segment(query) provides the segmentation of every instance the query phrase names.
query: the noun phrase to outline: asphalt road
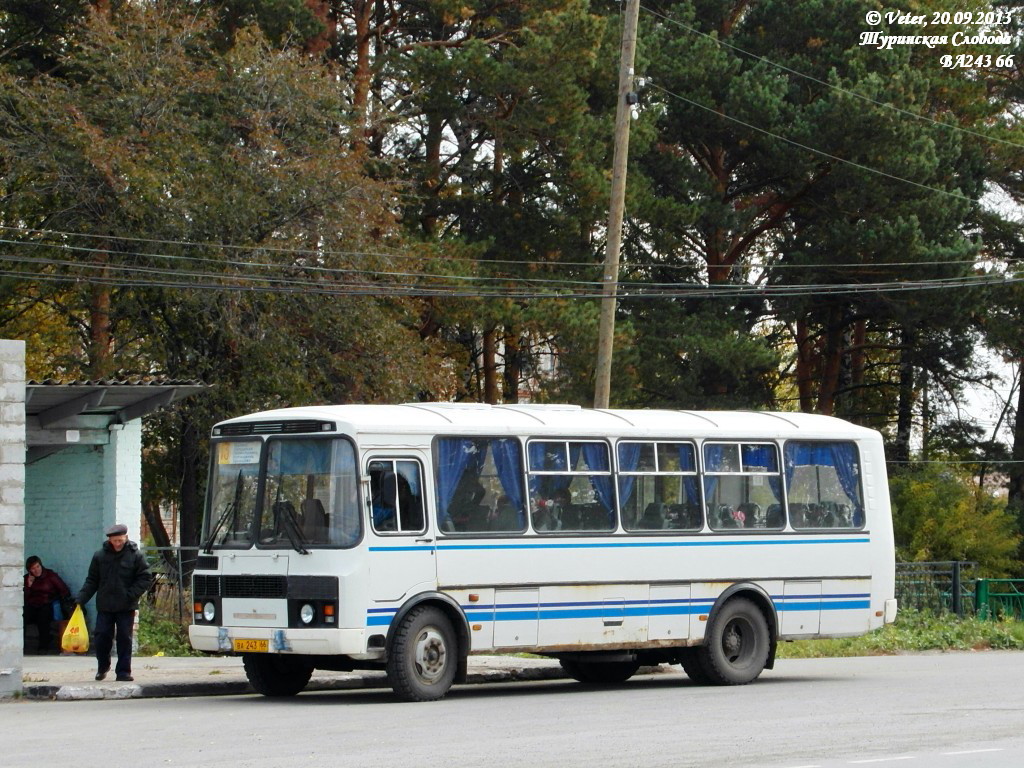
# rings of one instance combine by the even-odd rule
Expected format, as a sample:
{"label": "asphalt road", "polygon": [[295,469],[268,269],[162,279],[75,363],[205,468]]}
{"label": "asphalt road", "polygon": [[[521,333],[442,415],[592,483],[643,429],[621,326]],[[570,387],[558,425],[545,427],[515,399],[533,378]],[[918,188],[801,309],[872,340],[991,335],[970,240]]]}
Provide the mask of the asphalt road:
{"label": "asphalt road", "polygon": [[697,687],[679,672],[639,676],[624,685],[590,688],[566,681],[458,687],[444,701],[427,704],[397,703],[385,690],[307,693],[286,701],[255,696],[62,702],[16,701],[0,704],[0,765],[10,768],[56,764],[77,768],[117,765],[148,766],[446,766],[757,766],[773,768],[869,766],[1005,768],[1024,765],[1024,653],[981,652],[868,658],[782,661],[753,685],[737,688]]}

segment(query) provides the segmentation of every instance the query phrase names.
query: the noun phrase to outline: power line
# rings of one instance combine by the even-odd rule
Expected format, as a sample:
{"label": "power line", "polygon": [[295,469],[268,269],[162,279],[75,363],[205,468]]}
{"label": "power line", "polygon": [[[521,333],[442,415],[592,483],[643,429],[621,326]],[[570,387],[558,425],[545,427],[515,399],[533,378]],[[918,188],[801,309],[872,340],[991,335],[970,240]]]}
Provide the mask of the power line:
{"label": "power line", "polygon": [[950,123],[943,122],[925,115],[918,114],[886,102],[882,102],[838,85],[833,84],[746,50],[645,6],[640,6],[644,11],[669,23],[712,41],[717,44],[774,67],[844,94],[877,106],[888,109],[908,117],[958,132],[972,135],[990,142],[1000,143],[1020,149],[1024,149],[1023,144],[985,134]]}
{"label": "power line", "polygon": [[[338,256],[427,261],[442,257],[424,254],[377,251],[347,251],[332,249],[319,250],[273,246],[204,243],[195,241],[158,239],[129,236],[122,236],[0,225],[0,231],[19,232],[39,235],[173,246],[182,248],[240,250],[322,258]],[[108,248],[82,246],[61,242],[49,242],[38,240],[16,240],[1,238],[0,244],[58,248],[88,252],[239,266],[266,268],[288,268],[328,272],[339,269],[310,264],[296,264],[288,265],[272,262],[217,259],[141,251],[112,250]],[[793,270],[846,269],[881,273],[882,268],[977,265],[987,263],[1002,263],[996,257],[983,255],[972,259],[877,262],[846,262],[815,264],[792,264],[763,261],[743,261],[740,267],[759,270]],[[444,261],[491,265],[500,264],[534,267],[581,267],[600,270],[601,264],[594,262],[482,259],[444,255]],[[630,269],[693,270],[707,268],[707,263],[703,261],[688,264],[673,264],[660,261],[643,262],[625,261],[622,267]]]}
{"label": "power line", "polygon": [[[511,279],[503,286],[487,287],[405,281],[378,281],[344,282],[203,272],[187,272],[111,264],[84,264],[72,261],[27,259],[6,259],[25,263],[93,270],[100,274],[56,274],[45,271],[3,270],[0,274],[14,279],[59,282],[88,282],[115,286],[196,289],[211,289],[273,293],[307,292],[326,295],[362,295],[379,296],[400,295],[425,297],[533,299],[589,299],[601,297],[601,292],[595,288],[584,290],[571,288],[539,290],[535,287],[520,287],[522,281]],[[981,287],[1024,282],[1024,275],[982,275],[909,281],[859,284],[821,284],[765,286],[733,285],[627,284],[621,295],[623,299],[769,299],[783,297],[897,293],[913,291]],[[121,277],[103,273],[112,270],[125,275]]]}

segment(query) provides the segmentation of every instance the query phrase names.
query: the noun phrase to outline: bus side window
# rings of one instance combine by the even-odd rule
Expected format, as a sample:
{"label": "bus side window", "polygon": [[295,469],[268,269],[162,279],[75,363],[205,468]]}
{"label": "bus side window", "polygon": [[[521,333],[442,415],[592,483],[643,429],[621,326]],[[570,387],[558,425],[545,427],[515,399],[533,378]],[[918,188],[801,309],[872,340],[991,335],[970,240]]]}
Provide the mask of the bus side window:
{"label": "bus side window", "polygon": [[426,527],[422,494],[423,485],[419,462],[411,460],[376,459],[368,465],[371,488],[371,518],[374,529],[380,532],[420,532]]}

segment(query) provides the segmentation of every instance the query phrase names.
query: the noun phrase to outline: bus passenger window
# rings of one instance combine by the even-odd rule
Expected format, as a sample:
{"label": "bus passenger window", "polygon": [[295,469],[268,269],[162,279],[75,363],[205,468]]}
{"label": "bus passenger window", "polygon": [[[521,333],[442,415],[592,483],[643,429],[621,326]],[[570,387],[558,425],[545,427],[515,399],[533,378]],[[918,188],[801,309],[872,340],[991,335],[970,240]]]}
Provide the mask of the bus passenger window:
{"label": "bus passenger window", "polygon": [[856,529],[864,526],[864,508],[861,495],[860,468],[856,445],[851,442],[788,441],[784,447],[786,487],[793,527],[799,529]]}
{"label": "bus passenger window", "polygon": [[531,503],[531,521],[536,532],[609,532],[616,528],[615,499],[608,445],[598,441],[532,440],[527,445],[529,491]]}
{"label": "bus passenger window", "polygon": [[669,532],[698,531],[703,527],[697,470],[695,445],[688,442],[645,442],[621,441],[617,444],[619,496],[624,528],[628,530]]}
{"label": "bus passenger window", "polygon": [[482,438],[438,437],[435,442],[436,468],[437,524],[440,531],[447,534],[490,534],[523,532],[526,527],[521,450],[519,440],[507,438]]}
{"label": "bus passenger window", "polygon": [[385,533],[416,533],[426,529],[422,499],[422,485],[419,462],[411,460],[376,459],[368,465],[371,490],[371,520],[374,530]]}
{"label": "bus passenger window", "polygon": [[731,531],[737,529],[752,530],[781,529],[786,525],[782,509],[782,490],[777,446],[769,443],[705,443],[703,447],[705,469],[704,488],[709,511],[709,524],[713,530]]}

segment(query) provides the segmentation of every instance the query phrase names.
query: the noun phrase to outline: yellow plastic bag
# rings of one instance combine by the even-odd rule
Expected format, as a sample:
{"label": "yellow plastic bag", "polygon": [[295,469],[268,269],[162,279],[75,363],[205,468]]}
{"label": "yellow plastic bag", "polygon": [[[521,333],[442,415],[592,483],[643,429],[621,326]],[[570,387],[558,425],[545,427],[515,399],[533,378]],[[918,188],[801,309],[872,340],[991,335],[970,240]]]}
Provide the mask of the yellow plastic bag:
{"label": "yellow plastic bag", "polygon": [[82,609],[79,604],[75,609],[62,636],[61,645],[63,651],[75,653],[86,653],[89,648],[89,639],[87,627]]}

